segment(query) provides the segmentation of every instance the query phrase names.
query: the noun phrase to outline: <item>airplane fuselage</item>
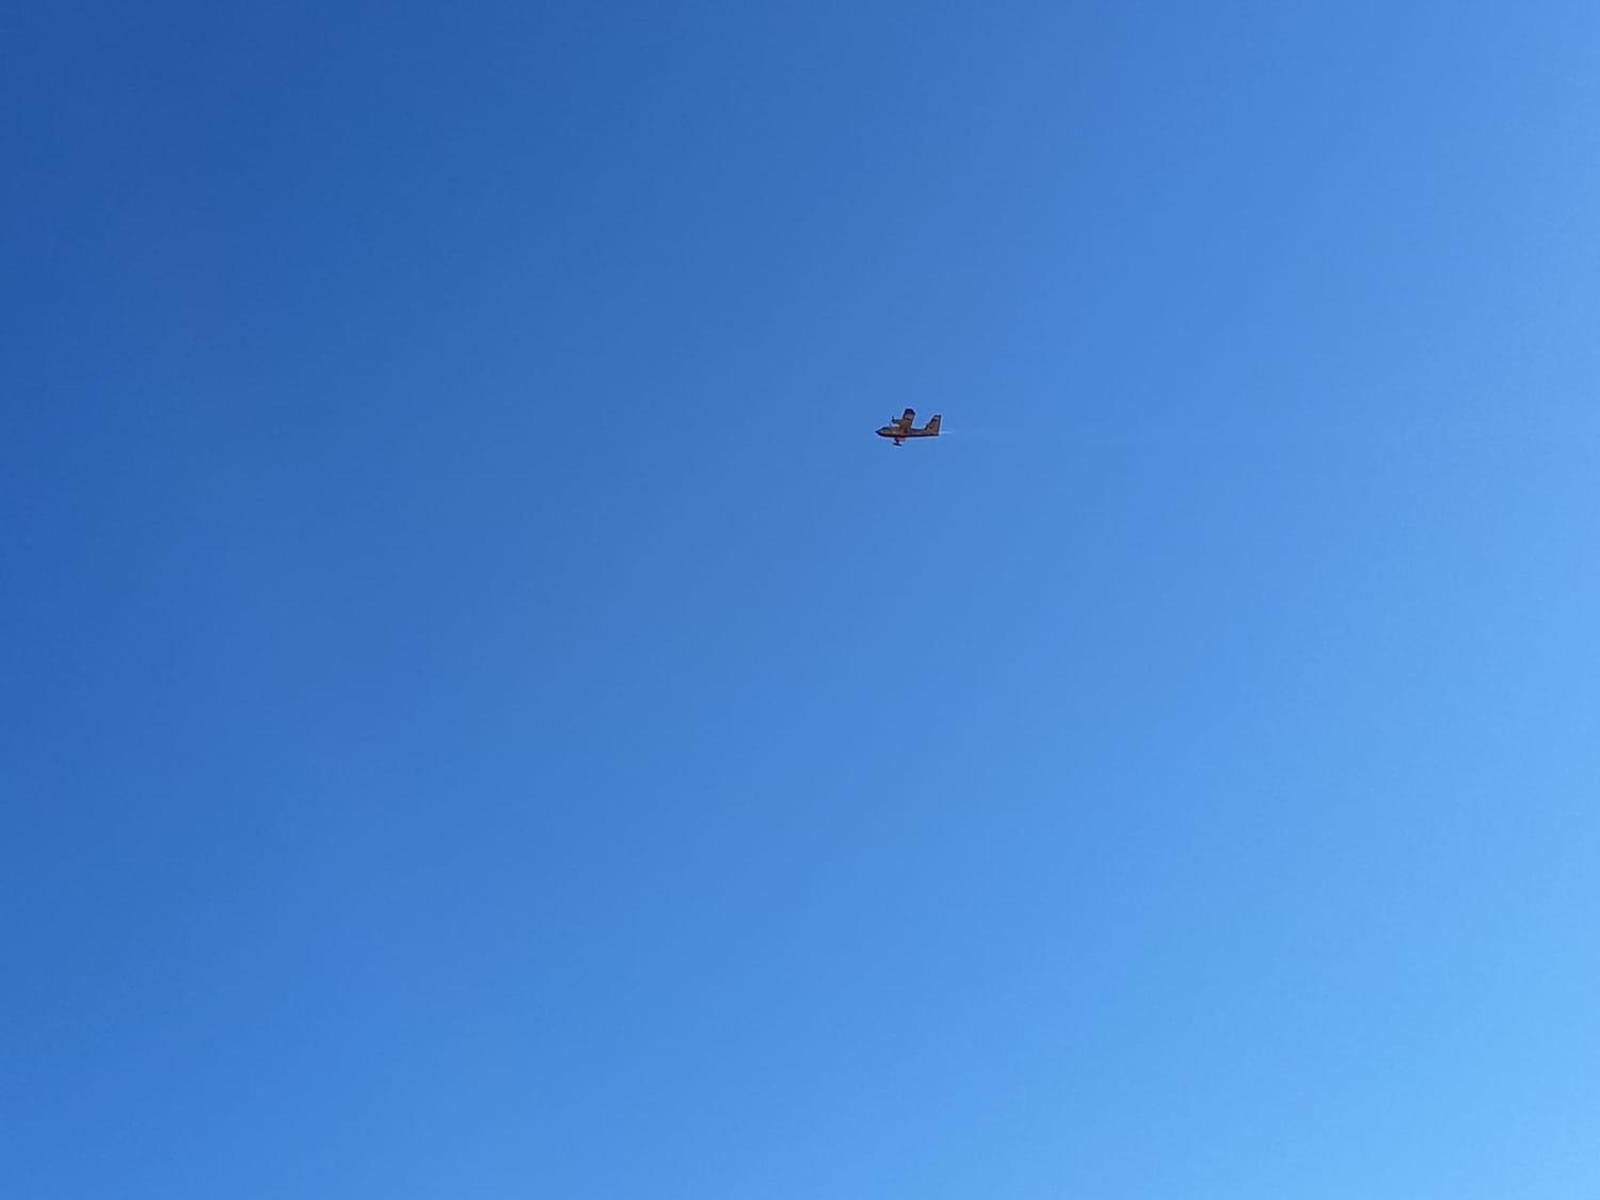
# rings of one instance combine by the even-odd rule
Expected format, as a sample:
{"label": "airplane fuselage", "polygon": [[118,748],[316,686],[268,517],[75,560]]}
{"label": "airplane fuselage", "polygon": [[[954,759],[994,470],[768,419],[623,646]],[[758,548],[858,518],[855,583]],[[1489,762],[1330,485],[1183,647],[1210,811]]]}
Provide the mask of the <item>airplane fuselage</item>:
{"label": "airplane fuselage", "polygon": [[891,439],[896,446],[908,438],[938,437],[942,418],[939,414],[934,414],[923,428],[917,428],[914,423],[915,413],[913,409],[907,408],[899,419],[876,430],[878,436]]}
{"label": "airplane fuselage", "polygon": [[876,432],[878,436],[892,439],[896,445],[908,438],[938,437],[937,430],[920,429],[916,430],[904,430],[891,425],[880,428]]}

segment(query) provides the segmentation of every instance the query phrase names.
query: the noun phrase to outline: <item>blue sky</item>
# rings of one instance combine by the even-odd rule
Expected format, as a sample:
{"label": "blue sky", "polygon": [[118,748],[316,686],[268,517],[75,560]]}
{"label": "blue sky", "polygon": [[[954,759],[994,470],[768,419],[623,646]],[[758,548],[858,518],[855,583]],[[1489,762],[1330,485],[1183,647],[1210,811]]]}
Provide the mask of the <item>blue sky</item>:
{"label": "blue sky", "polygon": [[[1573,3],[1172,3],[28,5],[5,17],[3,360],[0,803],[0,1191],[20,1197],[1042,1197],[1571,1198],[1600,1188],[1600,768],[1599,349],[1600,11]],[[895,449],[870,432],[903,406],[944,413],[946,437]]]}

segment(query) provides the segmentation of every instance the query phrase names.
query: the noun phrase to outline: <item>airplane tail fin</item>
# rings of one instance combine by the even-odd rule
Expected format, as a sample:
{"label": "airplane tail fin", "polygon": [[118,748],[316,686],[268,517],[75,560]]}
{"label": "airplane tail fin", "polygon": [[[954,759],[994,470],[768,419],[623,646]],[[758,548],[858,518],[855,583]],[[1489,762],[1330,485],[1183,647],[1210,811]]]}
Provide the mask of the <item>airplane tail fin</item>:
{"label": "airplane tail fin", "polygon": [[929,434],[937,436],[940,430],[941,418],[941,414],[935,414],[929,418],[924,431]]}

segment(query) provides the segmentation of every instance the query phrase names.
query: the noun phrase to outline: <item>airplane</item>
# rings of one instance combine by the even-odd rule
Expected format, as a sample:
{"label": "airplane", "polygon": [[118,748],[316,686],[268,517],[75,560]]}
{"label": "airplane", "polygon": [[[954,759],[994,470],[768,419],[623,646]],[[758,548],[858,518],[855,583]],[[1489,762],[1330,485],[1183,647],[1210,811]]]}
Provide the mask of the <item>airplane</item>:
{"label": "airplane", "polygon": [[934,437],[939,436],[942,415],[934,414],[922,429],[914,428],[915,411],[908,407],[901,416],[887,425],[875,431],[879,437],[893,438],[893,442],[897,447],[907,438]]}

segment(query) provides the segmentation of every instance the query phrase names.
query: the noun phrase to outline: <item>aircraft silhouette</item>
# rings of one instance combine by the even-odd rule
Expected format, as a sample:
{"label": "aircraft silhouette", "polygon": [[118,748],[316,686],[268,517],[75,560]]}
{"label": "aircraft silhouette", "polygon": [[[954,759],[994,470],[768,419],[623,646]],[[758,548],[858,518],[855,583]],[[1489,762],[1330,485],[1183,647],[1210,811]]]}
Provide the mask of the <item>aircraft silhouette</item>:
{"label": "aircraft silhouette", "polygon": [[900,417],[876,431],[878,436],[893,439],[893,443],[898,447],[906,438],[936,437],[940,434],[941,414],[934,414],[922,429],[914,428],[915,411],[908,406]]}

